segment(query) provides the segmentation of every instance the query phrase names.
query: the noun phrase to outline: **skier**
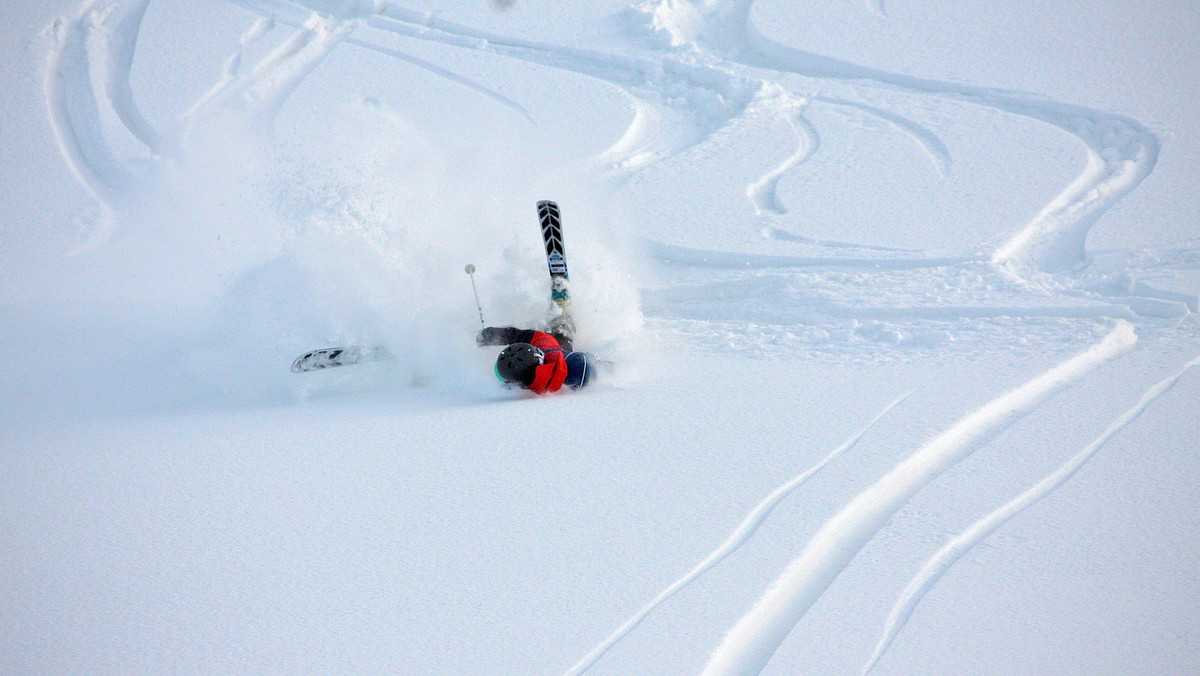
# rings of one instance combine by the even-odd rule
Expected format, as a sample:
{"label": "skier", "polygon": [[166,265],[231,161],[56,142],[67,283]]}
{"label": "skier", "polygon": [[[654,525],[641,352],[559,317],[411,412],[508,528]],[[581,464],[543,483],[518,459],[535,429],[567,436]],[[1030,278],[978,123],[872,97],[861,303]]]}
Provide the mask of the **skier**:
{"label": "skier", "polygon": [[527,389],[537,394],[556,393],[564,384],[575,390],[583,388],[593,380],[595,369],[595,358],[591,354],[572,350],[572,343],[569,336],[559,331],[544,332],[537,330],[512,327],[485,327],[477,336],[477,345],[484,346],[506,345],[495,362],[495,374],[501,382]]}

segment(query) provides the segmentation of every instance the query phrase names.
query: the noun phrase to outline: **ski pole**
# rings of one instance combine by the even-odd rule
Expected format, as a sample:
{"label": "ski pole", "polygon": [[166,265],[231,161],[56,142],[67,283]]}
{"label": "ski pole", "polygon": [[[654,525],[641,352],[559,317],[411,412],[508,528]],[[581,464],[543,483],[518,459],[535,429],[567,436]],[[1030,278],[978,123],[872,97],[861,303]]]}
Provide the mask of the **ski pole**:
{"label": "ski pole", "polygon": [[475,265],[468,263],[463,270],[470,276],[473,291],[481,324],[481,330],[485,329],[486,325],[483,316],[482,310],[474,277]]}

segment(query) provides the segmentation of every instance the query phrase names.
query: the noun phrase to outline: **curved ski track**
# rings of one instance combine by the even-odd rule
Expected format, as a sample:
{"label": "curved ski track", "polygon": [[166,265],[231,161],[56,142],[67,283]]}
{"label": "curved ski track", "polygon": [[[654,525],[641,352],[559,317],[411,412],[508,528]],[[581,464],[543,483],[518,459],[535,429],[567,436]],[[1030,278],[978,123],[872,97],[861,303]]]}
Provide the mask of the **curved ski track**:
{"label": "curved ski track", "polygon": [[853,499],[847,506],[825,523],[797,558],[748,613],[737,622],[709,660],[703,673],[709,676],[757,674],[764,668],[786,636],[865,545],[873,538],[914,494],[954,464],[962,460],[1061,391],[1107,361],[1130,349],[1136,341],[1131,324],[1120,322],[1106,338],[1088,350],[1035,377],[1027,383],[967,415]]}
{"label": "curved ski track", "polygon": [[[863,251],[863,256],[782,256],[692,249],[651,241],[651,254],[679,267],[728,273],[709,285],[735,299],[763,291],[763,271],[794,275],[813,270],[826,285],[838,285],[832,270],[849,270],[864,276],[910,274],[914,284],[938,284],[937,274],[982,277],[1001,272],[1011,281],[1004,298],[980,304],[977,297],[940,305],[816,303],[780,317],[760,317],[731,310],[732,321],[797,322],[812,311],[834,317],[948,319],[992,317],[1123,318],[1104,340],[963,418],[858,496],[819,530],[799,557],[727,635],[705,668],[708,674],[754,674],[764,667],[789,632],[854,556],[921,487],[1085,375],[1129,349],[1135,338],[1130,322],[1146,316],[1175,317],[1197,312],[1197,298],[1157,290],[1142,282],[1114,284],[1134,263],[1128,259],[1090,280],[1073,274],[1088,263],[1085,241],[1091,225],[1154,170],[1160,141],[1135,119],[993,89],[909,77],[860,66],[779,44],[759,32],[750,19],[755,0],[656,0],[637,5],[672,47],[622,55],[519,39],[457,24],[383,0],[346,3],[339,14],[320,14],[302,0],[228,0],[263,17],[242,38],[243,48],[280,24],[292,31],[290,37],[256,64],[242,64],[242,49],[231,55],[223,77],[194,101],[177,136],[161,133],[137,108],[129,79],[139,32],[150,0],[86,0],[73,16],[58,20],[43,80],[50,120],[65,162],[103,208],[104,216],[80,251],[101,247],[111,237],[123,207],[136,197],[142,170],[114,154],[105,138],[104,121],[114,117],[155,162],[179,160],[188,131],[218,110],[236,108],[248,123],[267,130],[293,90],[341,44],[367,49],[429,71],[476,92],[530,120],[530,111],[493,89],[382,43],[379,36],[431,41],[585,75],[617,88],[631,98],[635,113],[625,134],[595,159],[611,168],[617,183],[714,138],[718,131],[745,118],[748,111],[786,121],[796,136],[796,150],[746,185],[745,193],[764,236],[829,249]],[[802,168],[821,148],[821,130],[804,115],[807,105],[852,108],[880,119],[918,143],[941,177],[951,171],[952,157],[946,143],[925,125],[879,103],[892,93],[977,106],[1046,123],[1076,138],[1087,153],[1084,167],[1053,200],[993,249],[935,258],[908,251],[805,238],[782,228],[779,219],[788,211],[778,191],[781,178]],[[1197,362],[1157,386],[1067,464],[959,536],[933,557],[900,598],[867,669],[876,663],[922,596],[955,560],[1020,510],[1056,488]],[[815,466],[773,492],[708,558],[661,593],[569,671],[581,674],[656,608],[747,540],[781,499],[855,443],[878,418]],[[787,90],[778,83],[785,74],[838,85],[837,96]],[[666,290],[651,298],[649,312],[665,319],[688,317],[689,311]],[[885,0],[867,0],[865,10],[886,18]],[[1195,247],[1177,252],[1176,259],[1195,265]],[[711,305],[695,319],[713,322]]]}
{"label": "curved ski track", "polygon": [[1095,439],[1057,469],[1043,478],[1030,488],[976,522],[948,542],[926,562],[918,573],[906,587],[889,614],[885,624],[884,633],[863,670],[864,676],[872,670],[889,647],[924,596],[956,561],[1015,516],[1064,484],[1116,434],[1134,422],[1149,406],[1166,393],[1191,369],[1200,365],[1200,357],[1187,363],[1177,372],[1148,389],[1136,404],[1117,418]]}
{"label": "curved ski track", "polygon": [[814,465],[777,488],[750,511],[730,536],[693,569],[667,587],[624,623],[613,633],[566,673],[570,675],[582,674],[604,655],[615,644],[634,629],[657,607],[726,558],[747,541],[766,520],[781,501],[823,468],[854,447],[858,442],[884,415],[904,401],[912,393],[908,393],[891,402],[864,427]]}

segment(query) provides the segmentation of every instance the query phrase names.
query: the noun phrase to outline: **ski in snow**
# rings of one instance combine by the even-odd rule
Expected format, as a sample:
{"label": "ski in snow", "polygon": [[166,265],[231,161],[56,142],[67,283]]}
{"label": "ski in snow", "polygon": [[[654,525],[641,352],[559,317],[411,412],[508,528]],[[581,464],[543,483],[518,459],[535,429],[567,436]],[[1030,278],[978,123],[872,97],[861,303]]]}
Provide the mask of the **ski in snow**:
{"label": "ski in snow", "polygon": [[325,348],[311,351],[297,358],[291,366],[291,372],[300,373],[366,362],[389,359],[393,356],[387,349],[381,346],[368,347],[356,346]]}

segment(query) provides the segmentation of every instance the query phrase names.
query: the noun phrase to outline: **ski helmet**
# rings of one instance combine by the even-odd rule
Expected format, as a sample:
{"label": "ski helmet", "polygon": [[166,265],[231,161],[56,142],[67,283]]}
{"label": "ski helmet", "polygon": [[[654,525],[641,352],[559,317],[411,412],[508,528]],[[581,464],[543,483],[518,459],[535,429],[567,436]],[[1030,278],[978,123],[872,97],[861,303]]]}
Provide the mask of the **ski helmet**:
{"label": "ski helmet", "polygon": [[498,356],[495,367],[495,372],[498,378],[503,382],[529,386],[533,381],[536,368],[544,363],[544,354],[542,350],[528,343],[516,343],[508,346]]}

